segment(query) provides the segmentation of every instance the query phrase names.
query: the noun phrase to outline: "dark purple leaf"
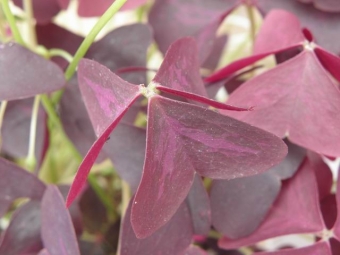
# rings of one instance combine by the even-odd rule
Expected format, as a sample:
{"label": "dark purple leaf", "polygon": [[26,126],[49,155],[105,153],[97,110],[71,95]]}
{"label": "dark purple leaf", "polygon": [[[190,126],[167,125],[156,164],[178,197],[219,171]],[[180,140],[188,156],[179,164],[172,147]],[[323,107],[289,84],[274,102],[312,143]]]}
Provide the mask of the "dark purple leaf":
{"label": "dark purple leaf", "polygon": [[271,252],[264,252],[256,253],[256,255],[332,255],[328,242],[321,241],[309,246],[297,249],[284,249],[279,251]]}
{"label": "dark purple leaf", "polygon": [[[66,51],[72,55],[74,55],[84,38],[69,31],[53,23],[49,23],[44,25],[37,25],[36,27],[37,41],[48,49],[55,48],[62,49]],[[68,62],[64,59],[60,57],[53,57],[52,60],[56,62],[61,68],[66,68]]]}
{"label": "dark purple leaf", "polygon": [[326,197],[320,202],[320,206],[324,221],[327,228],[328,229],[332,229],[336,220],[337,216],[337,209],[336,196],[333,194],[331,194]]}
{"label": "dark purple leaf", "polygon": [[190,190],[186,200],[191,214],[193,225],[194,234],[199,235],[208,235],[211,225],[211,213],[210,202],[209,197],[203,184],[202,180],[200,176],[196,174],[194,180],[193,184]]}
{"label": "dark purple leaf", "polygon": [[[96,140],[96,136],[95,134],[90,120],[83,101],[80,92],[76,79],[77,78],[72,78],[69,82],[66,88],[60,101],[60,118],[63,124],[64,129],[66,133],[81,154],[85,156],[87,152],[91,147]],[[101,152],[97,158],[97,162],[101,162],[107,157],[105,153]]]}
{"label": "dark purple leaf", "polygon": [[340,250],[340,243],[337,239],[333,238],[330,238],[329,241],[331,247],[332,253],[332,255],[334,255],[339,254]]}
{"label": "dark purple leaf", "polygon": [[[27,156],[28,151],[30,128],[32,112],[33,99],[25,99],[23,100],[15,100],[8,103],[4,116],[3,125],[1,130],[2,134],[2,150],[8,155],[12,157],[18,158],[23,158]],[[46,119],[46,115],[41,106],[38,115],[37,130],[37,134],[40,134],[36,138],[35,154],[38,163],[42,161],[43,156],[44,152],[44,144],[48,142],[47,134]]]}
{"label": "dark purple leaf", "polygon": [[253,244],[259,241],[278,236],[299,233],[313,233],[322,231],[325,227],[322,218],[321,212],[319,206],[319,200],[316,180],[313,166],[307,158],[297,173],[290,179],[284,182],[279,196],[270,210],[265,220],[255,232],[249,236],[235,240],[230,239],[225,237],[219,240],[219,246],[226,249],[238,248],[242,246]]}
{"label": "dark purple leaf", "polygon": [[[103,15],[104,13],[110,6],[113,2],[113,0],[96,0],[95,2],[91,0],[78,0],[79,4],[78,11],[79,16],[84,17],[94,17]],[[128,0],[123,6],[120,10],[122,11],[125,10],[133,9],[145,4],[148,0]]]}
{"label": "dark purple leaf", "polygon": [[[34,17],[39,24],[45,24],[52,20],[52,18],[58,14],[61,9],[59,5],[58,0],[32,0],[32,4]],[[23,9],[23,0],[13,0],[14,4],[19,7]]]}
{"label": "dark purple leaf", "polygon": [[337,0],[299,0],[299,1],[307,3],[313,3],[314,7],[322,11],[331,12],[340,12],[340,2]]}
{"label": "dark purple leaf", "polygon": [[[313,5],[309,5],[300,3],[296,0],[256,0],[257,4],[261,11],[266,13],[273,9],[283,9],[293,13],[298,17],[301,22],[303,27],[307,27],[313,33],[316,42],[324,48],[336,54],[340,54],[340,46],[338,42],[340,39],[340,15],[336,13],[328,13],[315,9]],[[328,29],[331,27],[333,29]]]}
{"label": "dark purple leaf", "polygon": [[197,246],[190,245],[187,249],[183,254],[184,255],[207,255],[207,253],[203,250]]}
{"label": "dark purple leaf", "polygon": [[31,97],[38,94],[47,93],[60,89],[66,84],[62,70],[54,63],[46,59],[15,43],[8,43],[6,44],[0,44],[0,75],[1,79],[0,94],[0,100],[11,100]]}
{"label": "dark purple leaf", "polygon": [[[333,230],[334,234],[334,236],[339,242],[340,240],[340,213],[338,213],[337,216],[336,222],[335,222]],[[337,212],[340,212],[340,178],[338,178],[337,183],[336,198],[337,208]],[[338,172],[339,173],[340,171],[340,167]]]}
{"label": "dark purple leaf", "polygon": [[328,165],[324,162],[321,156],[313,152],[309,151],[308,153],[307,151],[308,158],[315,173],[317,181],[320,201],[321,200],[332,193],[331,192],[331,191],[333,183],[333,176],[331,170]]}
{"label": "dark purple leaf", "polygon": [[292,177],[299,168],[304,159],[306,155],[306,150],[303,148],[294,144],[293,144],[287,140],[285,140],[286,143],[288,147],[288,153],[285,159],[279,164],[270,169],[269,172],[276,175],[282,180],[284,180]]}
{"label": "dark purple leaf", "polygon": [[204,0],[196,0],[188,2],[184,2],[180,0],[157,0],[153,5],[149,15],[149,22],[153,28],[154,32],[154,37],[158,45],[161,52],[165,53],[171,44],[178,39],[185,36],[191,36],[198,33],[221,17],[227,11],[233,8],[237,2],[236,0],[212,0],[208,2]]}
{"label": "dark purple leaf", "polygon": [[149,100],[147,140],[146,159],[141,183],[138,189],[132,209],[132,224],[136,233],[139,238],[147,237],[169,220],[187,195],[193,180],[195,171],[204,176],[215,178],[231,179],[261,173],[281,161],[286,153],[286,147],[282,141],[275,136],[230,118],[226,118],[216,112],[197,106],[160,97],[156,95]]}
{"label": "dark purple leaf", "polygon": [[210,191],[212,212],[212,221],[214,228],[224,235],[232,239],[244,237],[254,232],[264,219],[279,193],[281,187],[281,183],[278,177],[270,173],[263,173],[263,174],[242,178],[231,180],[214,180]]}
{"label": "dark purple leaf", "polygon": [[119,123],[110,135],[110,139],[104,145],[103,149],[114,164],[115,169],[124,180],[128,182],[131,189],[134,193],[136,191],[140,182],[142,174],[145,154],[146,137],[146,133],[145,129],[138,128],[124,123]]}
{"label": "dark purple leaf", "polygon": [[188,208],[185,203],[183,203],[170,221],[168,222],[161,228],[145,239],[137,239],[131,224],[130,216],[131,212],[131,202],[124,218],[120,238],[120,255],[149,255],[153,254],[172,255],[179,254],[187,248],[191,242],[193,233],[189,209]]}
{"label": "dark purple leaf", "polygon": [[340,66],[340,58],[337,56],[330,53],[319,47],[316,47],[314,50],[318,58],[326,70],[328,70],[333,76],[335,78],[340,82],[340,72],[339,74]]}
{"label": "dark purple leaf", "polygon": [[[254,106],[255,111],[247,112],[233,112],[229,111],[225,113],[238,119],[273,133],[281,137],[287,136],[290,141],[296,144],[314,151],[321,154],[332,156],[340,156],[340,144],[333,141],[340,140],[340,133],[337,129],[340,125],[340,91],[327,74],[312,51],[305,50],[301,54],[254,78],[245,83],[234,92],[229,98],[228,103],[235,105],[242,105],[247,107]],[[316,123],[315,119],[319,119]]]}
{"label": "dark purple leaf", "polygon": [[[146,66],[146,56],[147,50],[152,40],[151,28],[147,25],[143,24],[135,24],[121,27],[109,33],[103,38],[91,46],[86,56],[87,58],[92,59],[104,65],[112,71],[115,72],[119,69],[124,67],[141,66],[141,67]],[[130,72],[128,73],[117,73],[120,77],[129,82],[136,84],[146,84],[146,77],[145,72]]]}
{"label": "dark purple leaf", "polygon": [[212,44],[212,49],[208,56],[205,60],[201,66],[204,68],[211,70],[214,70],[217,66],[221,56],[224,48],[228,40],[227,36],[224,35],[217,38],[216,38]]}
{"label": "dark purple leaf", "polygon": [[40,235],[41,221],[40,206],[40,202],[36,201],[30,201],[24,205],[16,210],[13,215],[11,219],[10,223],[7,229],[4,233],[1,240],[0,249],[0,255],[8,255],[27,254],[37,252],[42,249],[42,244]]}
{"label": "dark purple leaf", "polygon": [[163,62],[156,75],[152,81],[157,85],[161,85],[175,90],[192,93],[202,96],[207,96],[205,88],[199,72],[199,64],[197,47],[196,43],[194,39],[189,37],[185,37],[174,42],[169,48],[166,54]]}
{"label": "dark purple leaf", "polygon": [[124,81],[110,71],[110,70],[94,61],[84,59],[80,61],[78,68],[78,80],[80,89],[96,135],[98,138],[92,146],[81,164],[76,175],[75,179],[72,184],[67,200],[67,205],[69,206],[78,194],[86,181],[87,176],[98,155],[113,129],[114,129],[124,114],[140,94],[139,87]]}
{"label": "dark purple leaf", "polygon": [[57,0],[57,2],[58,2],[60,7],[65,10],[67,9],[71,0]]}
{"label": "dark purple leaf", "polygon": [[42,197],[46,187],[37,177],[29,173],[23,169],[4,159],[0,158],[0,214],[0,218],[7,211],[8,207],[14,199],[25,197],[30,198],[34,200],[40,200]]}
{"label": "dark purple leaf", "polygon": [[66,255],[70,254],[75,255],[80,254],[76,237],[74,229],[72,223],[71,218],[65,206],[64,200],[61,194],[56,186],[48,186],[42,200],[41,209],[42,220],[41,227],[42,239],[45,247],[51,255]]}

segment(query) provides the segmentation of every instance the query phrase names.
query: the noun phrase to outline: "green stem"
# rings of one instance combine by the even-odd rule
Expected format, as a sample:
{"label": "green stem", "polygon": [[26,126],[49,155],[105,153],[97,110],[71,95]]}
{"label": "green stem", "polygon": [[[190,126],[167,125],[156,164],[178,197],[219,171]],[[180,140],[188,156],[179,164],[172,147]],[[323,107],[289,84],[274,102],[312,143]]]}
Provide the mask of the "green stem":
{"label": "green stem", "polygon": [[68,67],[65,73],[65,76],[68,81],[73,75],[80,59],[84,56],[96,37],[102,29],[119,10],[125,3],[128,0],[116,0],[107,10],[100,18],[90,32],[86,37],[78,49],[74,56],[73,60]]}
{"label": "green stem", "polygon": [[73,61],[73,56],[67,52],[63,50],[59,49],[53,49],[55,48],[51,49],[48,52],[49,57],[53,57],[57,56],[61,57],[70,63]]}
{"label": "green stem", "polygon": [[34,171],[36,164],[35,152],[36,138],[37,128],[38,116],[40,99],[41,95],[37,95],[34,100],[31,119],[30,130],[29,143],[28,154],[25,161],[26,161],[26,166],[29,171]]}
{"label": "green stem", "polygon": [[8,22],[15,40],[16,40],[16,42],[24,46],[25,46],[25,43],[18,29],[15,18],[12,13],[10,9],[8,0],[0,0],[1,2],[2,8],[4,12],[6,18]]}
{"label": "green stem", "polygon": [[250,36],[253,44],[253,46],[255,42],[256,30],[255,22],[254,9],[253,7],[249,2],[246,7],[248,15],[250,22]]}
{"label": "green stem", "polygon": [[26,23],[28,31],[28,38],[29,46],[33,48],[35,48],[37,44],[35,29],[33,13],[32,0],[23,0],[23,4],[26,16]]}

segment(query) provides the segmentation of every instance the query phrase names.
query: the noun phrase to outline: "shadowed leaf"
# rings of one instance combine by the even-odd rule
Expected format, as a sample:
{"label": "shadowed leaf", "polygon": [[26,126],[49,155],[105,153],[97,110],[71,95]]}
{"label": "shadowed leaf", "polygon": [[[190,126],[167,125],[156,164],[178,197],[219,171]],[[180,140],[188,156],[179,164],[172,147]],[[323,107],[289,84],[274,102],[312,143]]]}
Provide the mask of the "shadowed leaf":
{"label": "shadowed leaf", "polygon": [[57,187],[53,186],[48,186],[42,200],[41,209],[42,221],[41,225],[42,239],[45,247],[51,255],[68,255],[70,254],[75,255],[80,254],[76,237],[74,229],[72,223],[70,215],[65,206],[64,200],[62,196]]}
{"label": "shadowed leaf", "polygon": [[42,57],[15,43],[8,43],[6,44],[0,44],[0,75],[1,79],[0,94],[0,100],[11,100],[25,98],[44,93],[49,93],[62,88],[66,84],[62,70],[57,65],[50,61],[45,59]]}
{"label": "shadowed leaf", "polygon": [[325,69],[329,71],[333,76],[335,78],[340,82],[340,72],[339,74],[340,66],[340,57],[337,56],[330,53],[319,47],[316,47],[314,50],[316,55],[317,55],[320,62],[321,62]]}

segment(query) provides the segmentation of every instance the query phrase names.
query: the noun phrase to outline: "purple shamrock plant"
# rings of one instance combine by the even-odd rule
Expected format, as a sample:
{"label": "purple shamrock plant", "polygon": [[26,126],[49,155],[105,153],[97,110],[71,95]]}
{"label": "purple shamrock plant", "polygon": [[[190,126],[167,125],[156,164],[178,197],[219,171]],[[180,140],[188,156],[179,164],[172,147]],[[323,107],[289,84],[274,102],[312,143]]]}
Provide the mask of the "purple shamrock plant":
{"label": "purple shamrock plant", "polygon": [[69,206],[80,191],[95,160],[110,134],[124,114],[136,99],[141,95],[148,97],[148,110],[147,141],[143,175],[131,207],[131,220],[132,226],[138,238],[146,238],[169,221],[186,197],[194,180],[195,171],[200,175],[215,179],[231,179],[258,174],[267,170],[282,160],[286,153],[286,147],[282,141],[273,135],[223,115],[199,105],[171,100],[157,94],[157,90],[185,98],[192,101],[222,109],[241,111],[245,109],[223,104],[207,98],[203,83],[199,74],[199,66],[196,45],[193,38],[184,38],[177,41],[170,47],[158,72],[148,87],[141,85],[137,86],[124,81],[96,62],[84,59],[80,62],[78,72],[79,85],[94,129],[98,138],[82,162],[71,188],[67,201]]}

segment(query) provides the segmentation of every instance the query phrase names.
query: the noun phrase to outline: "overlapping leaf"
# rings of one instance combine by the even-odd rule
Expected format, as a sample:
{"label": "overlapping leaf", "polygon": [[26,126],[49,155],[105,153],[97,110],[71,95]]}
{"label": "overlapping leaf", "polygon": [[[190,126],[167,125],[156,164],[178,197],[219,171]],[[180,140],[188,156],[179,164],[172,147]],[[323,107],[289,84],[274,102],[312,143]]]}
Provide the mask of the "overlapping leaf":
{"label": "overlapping leaf", "polygon": [[319,206],[319,200],[316,180],[314,171],[313,166],[307,158],[299,170],[294,177],[285,183],[284,183],[280,194],[265,220],[255,232],[249,236],[235,240],[230,239],[225,237],[219,241],[219,245],[225,249],[236,248],[246,245],[252,244],[268,238],[295,233],[317,233],[321,231],[325,228],[321,213]]}
{"label": "overlapping leaf", "polygon": [[91,60],[82,60],[79,65],[78,69],[79,85],[96,135],[98,138],[92,146],[80,166],[75,179],[71,187],[67,201],[68,206],[79,193],[85,182],[88,174],[97,157],[110,134],[124,114],[140,94],[139,87],[124,81],[117,76],[110,72],[110,70]]}
{"label": "overlapping leaf", "polygon": [[141,184],[138,189],[132,209],[132,224],[138,237],[144,237],[149,235],[170,219],[186,196],[193,181],[195,171],[204,176],[222,179],[232,179],[257,174],[266,170],[280,161],[286,153],[286,149],[283,143],[275,136],[230,118],[225,118],[219,114],[201,107],[164,98],[155,95],[149,101],[146,158]]}
{"label": "overlapping leaf", "polygon": [[[259,8],[261,12],[267,13],[273,9],[282,9],[290,12],[295,14],[299,18],[301,22],[303,27],[306,27],[313,32],[316,42],[324,48],[336,54],[340,54],[340,47],[338,43],[337,43],[340,39],[340,15],[337,13],[329,13],[325,12],[315,9],[313,5],[309,4],[303,4],[296,0],[257,0],[256,3]],[[320,0],[320,2],[329,2],[324,0]],[[328,29],[331,27],[333,29]]]}
{"label": "overlapping leaf", "polygon": [[64,200],[57,187],[53,186],[48,186],[42,200],[41,210],[42,220],[41,224],[42,238],[45,247],[51,255],[66,255],[70,254],[75,255],[80,254],[78,246],[77,240],[70,216],[64,204]]}
{"label": "overlapping leaf", "polygon": [[0,94],[0,100],[11,100],[25,98],[44,93],[49,93],[62,88],[66,84],[62,70],[57,65],[50,61],[45,59],[23,47],[14,43],[8,43],[6,44],[0,44],[0,75],[1,79]]}
{"label": "overlapping leaf", "polygon": [[0,212],[0,217],[3,216],[14,199],[26,197],[35,200],[40,200],[42,197],[45,189],[45,185],[35,176],[31,174],[10,162],[0,157]]}
{"label": "overlapping leaf", "polygon": [[340,134],[337,129],[340,125],[340,118],[338,113],[340,110],[340,92],[336,85],[330,78],[319,62],[313,51],[306,50],[297,56],[264,73],[245,83],[230,96],[228,103],[239,105],[255,106],[257,111],[232,113],[227,111],[228,115],[235,117],[248,123],[264,129],[281,137],[288,136],[288,139],[294,143],[322,154],[336,157],[340,155],[340,147],[339,143],[334,143],[335,140],[340,140]]}
{"label": "overlapping leaf", "polygon": [[[154,37],[162,53],[165,53],[171,44],[178,39],[184,36],[196,36],[200,45],[201,43],[200,51],[209,51],[209,45],[207,45],[207,41],[212,39],[215,37],[214,32],[217,28],[222,18],[226,14],[236,5],[237,1],[219,0],[213,0],[208,2],[203,0],[196,0],[188,2],[184,2],[179,0],[157,0],[153,5],[149,15],[149,22],[153,28],[154,32]],[[199,33],[210,33],[210,36],[204,36]],[[215,29],[208,28],[208,26],[215,26]],[[205,58],[203,56],[201,60]]]}
{"label": "overlapping leaf", "polygon": [[189,210],[185,203],[182,204],[172,219],[164,226],[145,239],[137,239],[131,224],[130,216],[132,203],[131,202],[123,220],[122,228],[120,238],[120,255],[142,255],[157,254],[172,255],[179,254],[187,248],[191,242],[193,232]]}

